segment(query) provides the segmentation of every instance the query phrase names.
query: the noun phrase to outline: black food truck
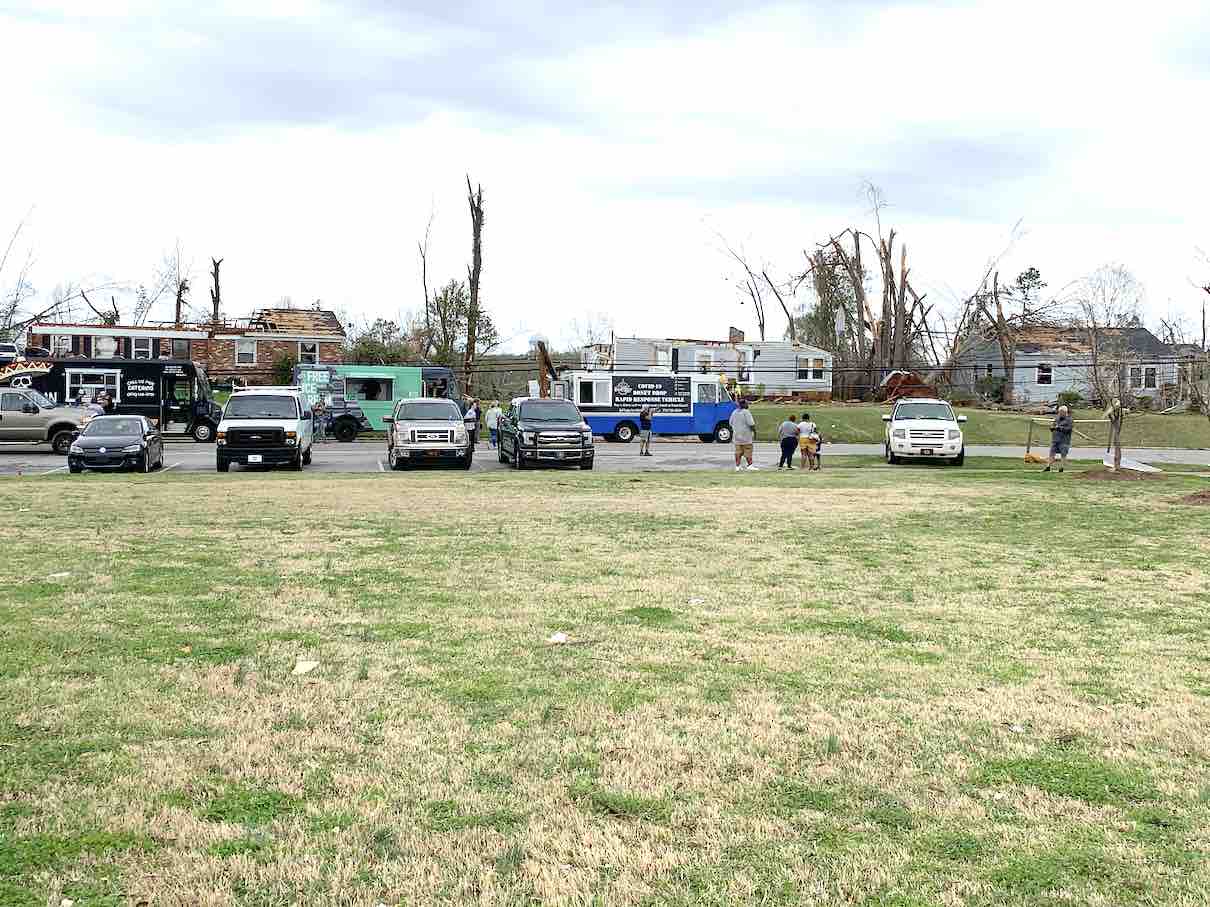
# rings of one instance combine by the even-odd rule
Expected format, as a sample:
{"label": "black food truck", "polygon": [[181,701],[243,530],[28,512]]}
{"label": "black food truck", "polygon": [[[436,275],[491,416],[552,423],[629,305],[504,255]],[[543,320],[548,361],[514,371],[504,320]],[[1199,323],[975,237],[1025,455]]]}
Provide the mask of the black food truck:
{"label": "black food truck", "polygon": [[41,369],[29,373],[23,381],[55,401],[68,404],[89,402],[103,390],[114,402],[113,414],[143,415],[157,422],[161,433],[167,435],[190,435],[198,442],[213,442],[223,409],[214,401],[205,370],[190,360],[158,359],[144,360],[64,358],[38,361]]}

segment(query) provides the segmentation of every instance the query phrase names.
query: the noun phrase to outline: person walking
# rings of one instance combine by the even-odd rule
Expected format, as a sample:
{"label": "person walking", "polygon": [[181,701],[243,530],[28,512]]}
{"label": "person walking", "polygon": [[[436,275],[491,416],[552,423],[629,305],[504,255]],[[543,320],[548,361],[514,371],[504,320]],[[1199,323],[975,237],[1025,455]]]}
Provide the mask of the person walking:
{"label": "person walking", "polygon": [[798,448],[800,429],[795,415],[791,414],[780,424],[778,431],[778,437],[781,451],[778,466],[779,471],[783,466],[790,470],[794,469],[792,464],[794,451]]}
{"label": "person walking", "polygon": [[489,442],[490,448],[495,449],[498,443],[498,434],[499,420],[502,415],[502,410],[497,400],[488,410],[485,415],[485,421],[489,434]]}
{"label": "person walking", "polygon": [[464,426],[467,432],[469,441],[469,445],[472,449],[476,446],[476,442],[479,431],[480,412],[478,400],[472,399],[471,403],[468,407],[464,415]]}
{"label": "person walking", "polygon": [[1070,450],[1074,422],[1066,405],[1062,405],[1058,409],[1056,417],[1051,426],[1052,438],[1047,465],[1043,471],[1050,472],[1057,456],[1059,460],[1058,472],[1064,472],[1065,462]]}
{"label": "person walking", "polygon": [[817,425],[812,421],[809,413],[803,413],[799,425],[800,466],[804,469],[813,470],[817,469],[817,456],[819,437]]}
{"label": "person walking", "polygon": [[650,407],[644,407],[639,414],[640,442],[640,456],[652,456],[651,450],[652,426],[652,412]]}
{"label": "person walking", "polygon": [[747,471],[759,471],[753,461],[755,422],[747,400],[740,400],[737,409],[733,411],[729,419],[729,423],[732,433],[735,450],[735,471],[741,471],[745,468],[741,464],[743,459],[747,459]]}
{"label": "person walking", "polygon": [[313,419],[314,439],[315,443],[321,443],[326,442],[326,407],[321,396],[315,403],[312,408]]}

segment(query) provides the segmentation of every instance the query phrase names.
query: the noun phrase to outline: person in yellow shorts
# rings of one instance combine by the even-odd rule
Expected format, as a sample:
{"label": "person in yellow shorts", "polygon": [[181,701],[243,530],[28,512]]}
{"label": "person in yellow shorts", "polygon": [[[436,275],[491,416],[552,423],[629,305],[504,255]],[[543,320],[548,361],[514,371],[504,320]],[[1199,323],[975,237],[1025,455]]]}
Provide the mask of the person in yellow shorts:
{"label": "person in yellow shorts", "polygon": [[818,469],[817,463],[819,443],[820,439],[817,426],[810,418],[809,413],[803,413],[800,423],[799,443],[800,451],[800,467],[812,470]]}

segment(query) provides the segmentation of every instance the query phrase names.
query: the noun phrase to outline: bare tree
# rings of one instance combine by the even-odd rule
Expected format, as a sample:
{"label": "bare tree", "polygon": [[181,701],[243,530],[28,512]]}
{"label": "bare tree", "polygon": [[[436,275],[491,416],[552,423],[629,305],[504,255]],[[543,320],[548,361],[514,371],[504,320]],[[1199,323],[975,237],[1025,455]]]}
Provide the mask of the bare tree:
{"label": "bare tree", "polygon": [[436,212],[431,209],[429,219],[426,225],[423,241],[417,243],[421,269],[421,276],[423,295],[423,317],[419,332],[420,338],[420,355],[423,360],[427,360],[431,354],[433,346],[434,328],[431,297],[427,281],[427,267],[432,226]]}
{"label": "bare tree", "polygon": [[479,333],[480,307],[480,279],[482,267],[481,237],[484,217],[483,196],[481,185],[473,189],[469,175],[467,175],[468,204],[471,216],[472,234],[472,260],[468,268],[469,299],[467,311],[467,339],[464,362],[466,395],[473,396],[474,371],[476,364],[476,339]]}
{"label": "bare tree", "polygon": [[741,305],[751,302],[756,320],[760,340],[765,341],[767,323],[765,311],[764,286],[762,279],[750,264],[742,247],[736,248],[725,239],[721,233],[716,232],[716,236],[722,244],[725,254],[738,264],[742,273],[735,283],[736,288],[739,292]]}
{"label": "bare tree", "polygon": [[794,318],[781,292],[778,287],[768,275],[767,269],[762,268],[761,275],[781,306],[788,322],[788,334],[791,342],[796,342],[795,322]]}
{"label": "bare tree", "polygon": [[212,306],[212,323],[218,325],[221,320],[221,296],[220,269],[224,259],[211,257],[212,269],[210,273],[212,280],[212,286],[210,290],[210,294]]}
{"label": "bare tree", "polygon": [[614,334],[614,323],[612,317],[606,313],[596,312],[586,312],[582,318],[575,318],[569,323],[566,336],[571,350],[575,350],[608,342]]}

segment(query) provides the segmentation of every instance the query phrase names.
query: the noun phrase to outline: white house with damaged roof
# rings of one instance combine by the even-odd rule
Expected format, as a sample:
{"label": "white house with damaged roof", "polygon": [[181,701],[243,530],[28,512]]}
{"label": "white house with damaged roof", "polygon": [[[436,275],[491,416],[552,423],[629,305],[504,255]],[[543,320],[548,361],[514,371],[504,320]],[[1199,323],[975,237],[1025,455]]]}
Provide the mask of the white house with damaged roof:
{"label": "white house with damaged roof", "polygon": [[710,340],[675,338],[614,337],[611,343],[586,346],[581,353],[582,368],[626,372],[646,372],[672,374],[694,373],[720,375],[745,388],[747,394],[765,396],[793,396],[806,400],[830,400],[832,395],[832,354],[820,348],[791,341],[748,341],[742,331],[732,328],[728,340]]}

